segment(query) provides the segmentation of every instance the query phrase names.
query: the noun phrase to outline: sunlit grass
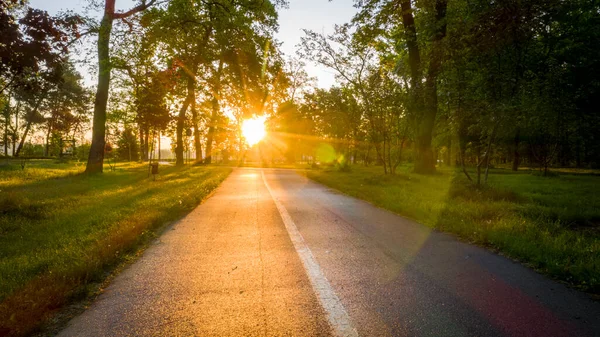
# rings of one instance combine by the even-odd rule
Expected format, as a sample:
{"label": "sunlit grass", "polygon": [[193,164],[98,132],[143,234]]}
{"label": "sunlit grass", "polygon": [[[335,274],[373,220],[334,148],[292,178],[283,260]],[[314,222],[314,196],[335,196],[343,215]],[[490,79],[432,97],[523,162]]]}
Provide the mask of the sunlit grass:
{"label": "sunlit grass", "polygon": [[413,219],[428,226],[457,235],[468,241],[496,249],[506,255],[519,260],[551,276],[592,292],[600,293],[600,196],[597,192],[600,186],[600,176],[568,174],[550,178],[533,175],[529,172],[514,173],[508,170],[493,170],[488,187],[476,188],[466,181],[461,174],[451,169],[442,169],[438,175],[426,176],[411,174],[409,168],[405,168],[396,176],[383,176],[381,168],[353,167],[352,172],[340,172],[336,170],[319,170],[307,172],[308,177],[344,192]]}
{"label": "sunlit grass", "polygon": [[103,280],[110,267],[122,261],[155,236],[155,232],[171,221],[190,211],[214,190],[232,169],[221,167],[160,167],[161,173],[156,181],[148,177],[146,164],[122,164],[113,172],[89,176],[83,173],[84,165],[43,161],[32,164],[24,170],[6,166],[0,167],[1,184],[0,203],[0,333],[3,327],[26,331],[45,315],[73,297],[86,296],[87,289],[84,285]]}
{"label": "sunlit grass", "polygon": [[76,174],[81,173],[85,170],[85,163],[81,162],[62,162],[47,160],[31,160],[25,162],[25,169],[22,169],[20,161],[12,160],[0,159],[0,190],[4,189],[7,187],[21,185],[30,182],[55,178],[63,177]]}

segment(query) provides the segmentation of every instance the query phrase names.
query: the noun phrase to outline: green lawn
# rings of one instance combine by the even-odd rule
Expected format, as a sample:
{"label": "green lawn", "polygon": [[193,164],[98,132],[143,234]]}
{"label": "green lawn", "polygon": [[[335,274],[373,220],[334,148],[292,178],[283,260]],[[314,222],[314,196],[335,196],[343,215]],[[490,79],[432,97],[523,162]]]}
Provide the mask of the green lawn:
{"label": "green lawn", "polygon": [[305,172],[308,177],[345,193],[368,201],[376,205],[413,219],[428,226],[447,232],[456,234],[465,240],[496,249],[508,256],[523,262],[546,274],[587,291],[600,294],[600,175],[566,174],[551,178],[534,175],[529,172],[496,169],[491,172],[488,187],[477,189],[465,180],[462,174],[451,169],[441,169],[438,175],[426,176],[413,174],[406,166],[395,176],[383,175],[380,167],[365,168],[356,166],[349,173],[332,170],[314,170]]}
{"label": "green lawn", "polygon": [[120,164],[115,171],[90,176],[82,173],[85,166],[79,163],[57,163],[50,161],[31,161],[23,171],[16,161],[8,164],[3,160],[0,164],[0,335],[7,331],[25,333],[51,312],[70,300],[87,296],[92,284],[103,280],[113,267],[129,258],[134,254],[170,221],[177,219],[191,210],[212,192],[232,170],[224,167],[187,167],[161,166],[161,173],[156,181],[147,177],[147,166],[143,164]]}

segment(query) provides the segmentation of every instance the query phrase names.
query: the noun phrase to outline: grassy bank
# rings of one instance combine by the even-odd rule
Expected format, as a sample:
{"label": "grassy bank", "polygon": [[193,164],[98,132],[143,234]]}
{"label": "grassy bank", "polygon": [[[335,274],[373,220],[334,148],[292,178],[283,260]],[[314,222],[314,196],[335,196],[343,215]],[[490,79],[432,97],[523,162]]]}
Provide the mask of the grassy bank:
{"label": "grassy bank", "polygon": [[333,170],[318,170],[305,172],[308,177],[345,193],[368,201],[376,205],[413,219],[428,226],[457,235],[468,241],[496,249],[508,256],[521,261],[546,274],[587,291],[600,293],[600,192],[600,175],[565,174],[552,178],[533,175],[529,172],[502,170],[492,170],[488,187],[477,189],[465,180],[461,174],[450,169],[440,170],[439,174],[431,176],[414,175],[406,167],[396,176],[383,176],[381,168],[353,167],[351,172],[341,172]]}
{"label": "grassy bank", "polygon": [[83,165],[75,163],[55,163],[51,161],[31,161],[24,171],[17,163],[0,165],[0,336],[8,332],[21,334],[29,332],[54,311],[74,299],[87,297],[92,288],[91,284],[101,282],[113,267],[129,258],[169,222],[177,219],[191,210],[212,192],[232,169],[213,167],[184,167],[162,166],[159,178],[155,181],[147,177],[147,166],[142,164],[120,164],[115,171],[93,176],[82,174]]}

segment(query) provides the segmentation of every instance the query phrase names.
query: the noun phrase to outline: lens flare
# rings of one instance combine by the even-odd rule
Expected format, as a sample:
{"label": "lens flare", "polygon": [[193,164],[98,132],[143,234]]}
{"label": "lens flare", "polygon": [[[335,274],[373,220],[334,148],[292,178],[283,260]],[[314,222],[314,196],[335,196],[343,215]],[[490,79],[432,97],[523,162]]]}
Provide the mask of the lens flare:
{"label": "lens flare", "polygon": [[265,129],[265,125],[266,115],[261,117],[253,117],[255,118],[245,120],[242,124],[242,133],[248,145],[253,146],[259,142],[265,137],[266,133]]}

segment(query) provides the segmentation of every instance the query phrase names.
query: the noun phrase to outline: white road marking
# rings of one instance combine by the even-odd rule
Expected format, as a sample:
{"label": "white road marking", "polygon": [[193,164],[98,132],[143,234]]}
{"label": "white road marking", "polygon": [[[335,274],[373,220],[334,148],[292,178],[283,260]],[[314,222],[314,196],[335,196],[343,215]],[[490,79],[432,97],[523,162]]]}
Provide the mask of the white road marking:
{"label": "white road marking", "polygon": [[275,203],[295,248],[303,264],[313,288],[321,304],[327,315],[328,321],[335,335],[341,337],[358,337],[358,333],[353,327],[350,318],[345,309],[326,278],[311,251],[306,244],[296,225],[282,203],[274,195],[270,187],[265,178],[264,171],[261,170],[262,177],[265,185]]}

